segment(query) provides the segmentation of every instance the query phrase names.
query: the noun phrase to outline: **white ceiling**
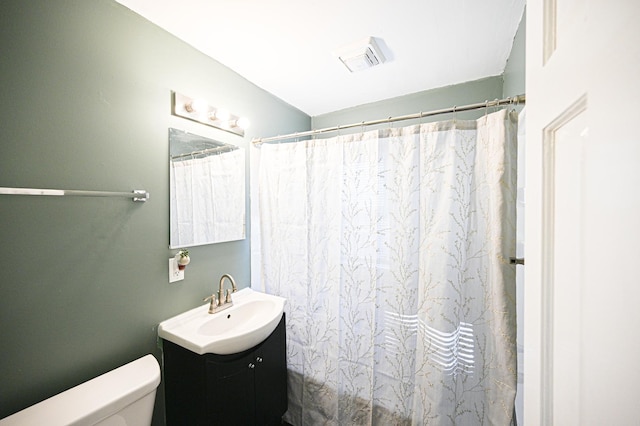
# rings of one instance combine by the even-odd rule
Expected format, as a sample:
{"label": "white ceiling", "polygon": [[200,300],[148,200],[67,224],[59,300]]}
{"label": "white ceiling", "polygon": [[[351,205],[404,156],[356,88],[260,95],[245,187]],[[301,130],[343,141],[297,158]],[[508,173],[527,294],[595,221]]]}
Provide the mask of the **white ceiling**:
{"label": "white ceiling", "polygon": [[[240,74],[248,80],[311,116],[416,92],[502,74],[525,4],[525,0],[204,0],[116,0],[122,4]],[[383,65],[351,74],[332,52],[345,45],[370,36],[375,37],[387,59]]]}

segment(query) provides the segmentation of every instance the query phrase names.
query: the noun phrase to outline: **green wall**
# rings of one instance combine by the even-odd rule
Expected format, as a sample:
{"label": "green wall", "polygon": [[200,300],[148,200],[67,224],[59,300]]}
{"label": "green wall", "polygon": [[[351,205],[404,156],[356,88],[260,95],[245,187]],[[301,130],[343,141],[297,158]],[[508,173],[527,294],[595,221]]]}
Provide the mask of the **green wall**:
{"label": "green wall", "polygon": [[[202,298],[212,293],[222,273],[231,273],[241,288],[250,285],[249,240],[191,248],[191,259],[184,281],[168,284],[168,260],[176,251],[168,249],[169,200],[168,127],[176,127],[247,148],[252,137],[309,130],[310,118],[160,29],[112,0],[3,0],[0,18],[0,100],[0,186],[118,191],[145,189],[152,195],[148,203],[137,203],[124,199],[8,196],[0,194],[0,344],[0,418],[148,353],[161,357],[157,344],[157,323],[203,303]],[[251,120],[252,126],[244,138],[170,116],[170,90],[203,97]],[[157,398],[154,424],[164,424],[162,387]]]}
{"label": "green wall", "polygon": [[508,97],[520,95],[525,93],[525,46],[526,24],[526,8],[521,18],[519,26],[514,39],[510,55],[507,62],[503,75],[504,84],[503,87],[503,97]]}

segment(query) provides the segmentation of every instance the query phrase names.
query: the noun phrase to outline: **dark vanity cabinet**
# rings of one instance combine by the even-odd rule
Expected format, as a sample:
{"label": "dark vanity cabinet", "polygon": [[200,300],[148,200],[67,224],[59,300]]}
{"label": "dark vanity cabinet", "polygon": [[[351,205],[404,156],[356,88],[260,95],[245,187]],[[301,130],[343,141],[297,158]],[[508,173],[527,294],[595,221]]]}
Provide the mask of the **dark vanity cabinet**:
{"label": "dark vanity cabinet", "polygon": [[284,314],[277,327],[265,341],[246,351],[237,354],[225,355],[207,354],[199,355],[169,341],[163,340],[165,401],[167,425],[223,425],[228,426],[239,425],[243,426],[256,425],[280,425],[282,417],[287,409],[287,386],[285,328]]}

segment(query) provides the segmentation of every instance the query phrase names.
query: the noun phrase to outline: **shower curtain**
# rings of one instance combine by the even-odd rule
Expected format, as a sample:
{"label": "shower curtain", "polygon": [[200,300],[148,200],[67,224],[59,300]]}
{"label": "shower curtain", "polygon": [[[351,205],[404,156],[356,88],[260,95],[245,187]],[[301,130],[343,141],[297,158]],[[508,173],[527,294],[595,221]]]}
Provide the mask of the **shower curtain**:
{"label": "shower curtain", "polygon": [[508,258],[515,254],[516,133],[517,116],[503,109],[474,121],[458,120],[371,131],[327,139],[278,144],[264,144],[252,154],[257,163],[252,224],[252,280],[256,289],[286,297],[289,409],[285,418],[294,425],[509,425],[513,418],[516,383],[515,271]]}

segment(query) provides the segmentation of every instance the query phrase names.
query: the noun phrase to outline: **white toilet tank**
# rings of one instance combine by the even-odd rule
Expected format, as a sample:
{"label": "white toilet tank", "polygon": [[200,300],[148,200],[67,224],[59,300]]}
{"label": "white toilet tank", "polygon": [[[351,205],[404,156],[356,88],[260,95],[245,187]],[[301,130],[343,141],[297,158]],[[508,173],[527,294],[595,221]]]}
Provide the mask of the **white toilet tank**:
{"label": "white toilet tank", "polygon": [[155,357],[149,354],[145,356],[45,400],[1,420],[0,426],[8,426],[12,425],[27,426],[45,425],[50,426],[79,425],[122,426],[147,426],[151,424],[156,391],[160,381],[160,369]]}

